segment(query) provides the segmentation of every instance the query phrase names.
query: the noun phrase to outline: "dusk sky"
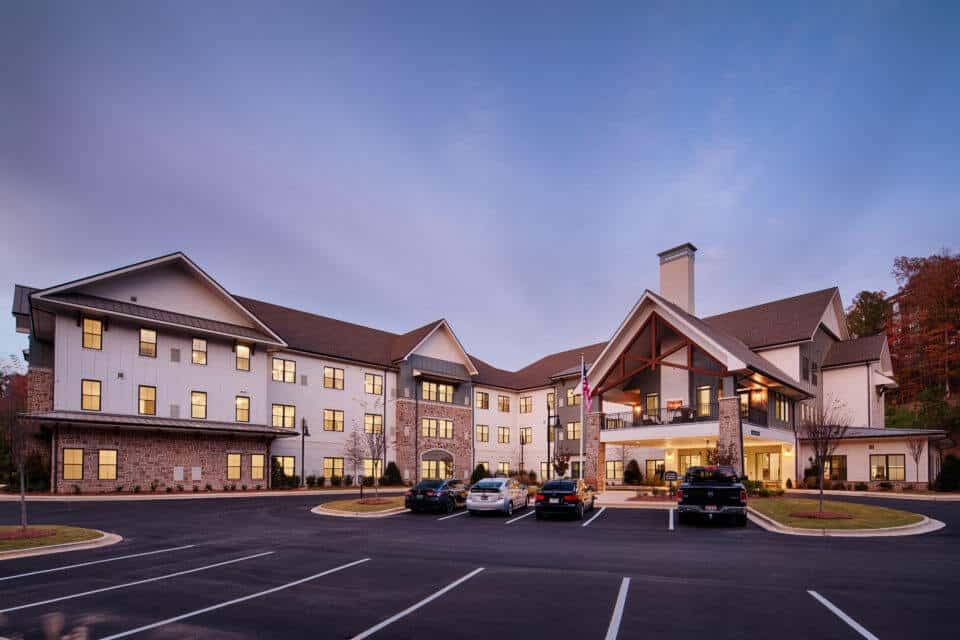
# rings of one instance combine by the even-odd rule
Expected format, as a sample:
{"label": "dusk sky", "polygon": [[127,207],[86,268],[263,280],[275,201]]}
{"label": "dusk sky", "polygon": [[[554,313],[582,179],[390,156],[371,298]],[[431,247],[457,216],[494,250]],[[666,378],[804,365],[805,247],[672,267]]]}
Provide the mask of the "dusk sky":
{"label": "dusk sky", "polygon": [[[846,305],[860,289],[896,289],[890,271],[894,257],[960,249],[960,2],[735,3],[255,2],[2,2],[0,13],[0,309],[9,314],[14,283],[46,286],[181,249],[232,292],[400,333],[444,316],[469,351],[499,367],[514,369],[550,352],[608,339],[644,288],[658,289],[657,252],[689,240],[697,246],[697,311],[701,316],[839,284]],[[0,331],[0,355],[18,352],[27,345],[8,314]]]}

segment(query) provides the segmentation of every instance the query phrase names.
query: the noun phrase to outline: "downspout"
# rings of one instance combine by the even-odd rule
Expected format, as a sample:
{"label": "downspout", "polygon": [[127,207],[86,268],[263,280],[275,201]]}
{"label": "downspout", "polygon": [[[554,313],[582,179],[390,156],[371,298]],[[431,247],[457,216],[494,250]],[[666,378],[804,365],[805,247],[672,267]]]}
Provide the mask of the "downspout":
{"label": "downspout", "polygon": [[51,493],[56,494],[57,492],[57,457],[56,455],[59,429],[59,425],[55,424],[52,429],[51,446]]}
{"label": "downspout", "polygon": [[867,427],[872,427],[872,412],[871,373],[870,362],[866,363],[867,373],[867,421]]}

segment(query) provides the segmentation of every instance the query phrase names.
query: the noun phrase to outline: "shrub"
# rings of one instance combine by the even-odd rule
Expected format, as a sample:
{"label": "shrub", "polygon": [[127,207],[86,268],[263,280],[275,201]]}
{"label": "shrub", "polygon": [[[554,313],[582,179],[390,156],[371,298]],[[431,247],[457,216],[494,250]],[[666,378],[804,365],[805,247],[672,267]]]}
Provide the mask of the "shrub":
{"label": "shrub", "polygon": [[343,478],[343,485],[346,486],[353,486],[353,476],[349,474],[346,474]]}
{"label": "shrub", "polygon": [[316,486],[321,488],[325,486],[326,482],[326,477],[321,475],[316,477]]}
{"label": "shrub", "polygon": [[786,487],[787,489],[791,489],[793,488],[793,484],[791,479],[787,477],[786,482]]}
{"label": "shrub", "polygon": [[136,492],[138,495],[141,491],[141,486],[136,484],[133,490],[135,494]]}
{"label": "shrub", "polygon": [[241,486],[241,490],[243,491],[247,491],[247,486],[246,484],[242,484]]}
{"label": "shrub", "polygon": [[152,481],[151,480],[150,487],[151,492],[156,492],[157,488],[158,488],[160,484],[156,479]]}
{"label": "shrub", "polygon": [[73,485],[72,486],[74,495],[75,494],[80,494],[81,492],[81,488],[79,485],[75,484]]}
{"label": "shrub", "polygon": [[478,464],[475,468],[471,475],[470,483],[474,484],[485,478],[490,477],[489,472],[485,469],[483,465]]}
{"label": "shrub", "polygon": [[915,486],[911,483],[906,483],[901,486],[903,491],[913,491]]}
{"label": "shrub", "polygon": [[529,471],[527,475],[527,479],[528,483],[533,484],[537,483],[537,476],[536,472],[531,470],[532,471]]}
{"label": "shrub", "polygon": [[870,488],[869,487],[866,482],[857,482],[853,488],[857,491],[866,491]]}
{"label": "shrub", "polygon": [[937,491],[957,491],[960,487],[960,458],[953,454],[946,456],[942,463],[941,469],[935,481],[935,487]]}
{"label": "shrub", "polygon": [[375,478],[372,476],[364,476],[362,480],[362,482],[363,486],[368,487],[373,487]]}
{"label": "shrub", "polygon": [[256,485],[255,486],[255,490],[259,491],[260,490],[261,490],[262,485],[258,484]]}
{"label": "shrub", "polygon": [[879,483],[879,488],[883,490],[891,490],[894,486],[891,482],[885,481]]}
{"label": "shrub", "polygon": [[192,487],[192,491],[195,492],[199,492],[199,485],[193,485]]}
{"label": "shrub", "polygon": [[123,485],[118,485],[116,488],[116,492],[120,493],[123,492]]}
{"label": "shrub", "polygon": [[830,484],[830,489],[835,490],[846,490],[847,487],[845,483],[840,481],[835,481]]}
{"label": "shrub", "polygon": [[173,487],[169,486],[167,486],[166,489],[166,493],[172,493],[173,491]]}
{"label": "shrub", "polygon": [[176,486],[176,490],[179,492],[183,492],[184,490],[184,489],[183,485],[179,484]]}
{"label": "shrub", "polygon": [[743,483],[745,489],[749,495],[758,495],[758,493],[762,488],[762,484],[760,481],[744,480]]}
{"label": "shrub", "polygon": [[342,478],[339,476],[333,476],[330,478],[331,482],[331,486],[333,486],[338,487],[342,485]]}
{"label": "shrub", "polygon": [[384,484],[389,485],[398,485],[402,484],[402,479],[400,471],[395,462],[391,461],[387,466],[384,474],[386,481]]}
{"label": "shrub", "polygon": [[316,476],[312,474],[306,476],[306,483],[307,487],[312,488],[316,487]]}
{"label": "shrub", "polygon": [[232,483],[230,486],[230,490],[232,491],[236,491],[237,487],[236,483]]}
{"label": "shrub", "polygon": [[212,492],[213,490],[212,484],[208,483],[205,486],[205,490],[209,492]]}
{"label": "shrub", "polygon": [[634,459],[631,459],[626,466],[623,472],[623,480],[625,484],[633,485],[637,485],[641,482],[642,478],[638,462]]}

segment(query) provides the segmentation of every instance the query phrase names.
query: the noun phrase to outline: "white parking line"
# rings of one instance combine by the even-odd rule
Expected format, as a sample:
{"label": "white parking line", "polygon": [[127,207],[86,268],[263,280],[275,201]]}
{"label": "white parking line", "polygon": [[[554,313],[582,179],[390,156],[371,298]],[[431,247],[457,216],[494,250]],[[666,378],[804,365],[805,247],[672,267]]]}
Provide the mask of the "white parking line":
{"label": "white parking line", "polygon": [[7,576],[0,577],[0,582],[36,575],[62,571],[71,569],[115,561],[176,551],[195,547],[195,544],[190,544],[177,547],[161,549],[157,550],[126,555],[104,559],[74,564],[29,572]]}
{"label": "white parking line", "polygon": [[[350,640],[362,640],[422,607],[460,585],[484,570],[482,567],[474,570],[433,594],[402,611],[355,636]],[[111,640],[108,638],[102,640]]]}
{"label": "white parking line", "polygon": [[268,555],[273,554],[273,550],[200,567],[159,576],[83,592],[17,606],[0,610],[0,613],[6,613],[85,596],[144,584],[198,572]]}
{"label": "white parking line", "polygon": [[877,636],[871,633],[861,625],[817,592],[809,589],[807,592],[818,601],[857,632],[863,637],[869,640],[878,640]]}
{"label": "white parking line", "polygon": [[599,511],[589,519],[580,526],[585,527],[587,526],[591,523],[605,511],[606,507],[601,507]]}
{"label": "white parking line", "polygon": [[530,510],[529,512],[517,517],[511,519],[506,521],[505,524],[510,524],[534,514],[536,510]]}
{"label": "white parking line", "polygon": [[604,640],[616,640],[618,634],[630,582],[630,578],[624,577],[622,581],[607,632]]}
{"label": "white parking line", "polygon": [[441,517],[436,520],[441,521],[446,520],[448,519],[458,517],[464,515],[465,515],[469,512],[465,510],[464,511]]}
{"label": "white parking line", "polygon": [[113,640],[125,637],[148,630],[176,622],[235,604],[263,596],[311,581],[347,568],[367,562],[371,558],[365,558],[338,567],[269,589],[183,614],[154,623],[101,638],[100,640]]}

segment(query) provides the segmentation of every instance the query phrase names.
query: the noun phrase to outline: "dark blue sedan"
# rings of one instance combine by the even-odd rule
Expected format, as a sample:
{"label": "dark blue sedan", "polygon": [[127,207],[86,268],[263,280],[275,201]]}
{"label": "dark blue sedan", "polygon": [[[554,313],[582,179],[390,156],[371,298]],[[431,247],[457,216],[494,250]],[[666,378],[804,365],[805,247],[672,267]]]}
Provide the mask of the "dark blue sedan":
{"label": "dark blue sedan", "polygon": [[451,513],[457,508],[465,505],[467,494],[466,487],[462,481],[454,479],[448,480],[423,480],[405,493],[405,507],[416,513],[427,511]]}

